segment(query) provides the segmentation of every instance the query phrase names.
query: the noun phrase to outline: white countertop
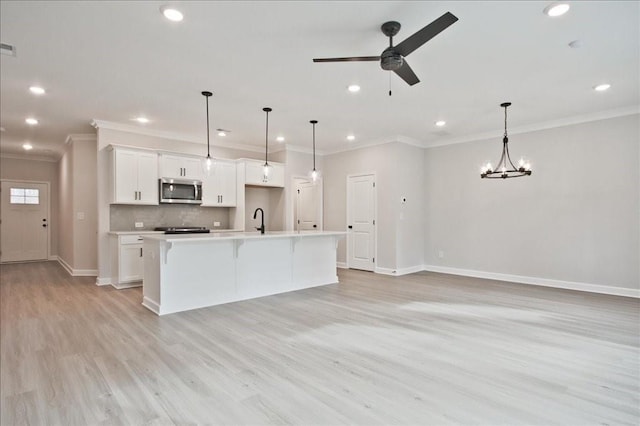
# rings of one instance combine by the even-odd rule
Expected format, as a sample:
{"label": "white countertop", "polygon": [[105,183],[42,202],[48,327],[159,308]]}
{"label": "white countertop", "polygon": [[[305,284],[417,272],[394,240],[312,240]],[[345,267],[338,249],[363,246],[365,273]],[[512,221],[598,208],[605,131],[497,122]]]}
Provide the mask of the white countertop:
{"label": "white countertop", "polygon": [[194,234],[170,234],[156,233],[144,236],[145,240],[155,240],[169,242],[185,242],[200,241],[223,240],[237,240],[260,239],[286,238],[301,237],[334,236],[344,236],[347,232],[337,231],[272,231],[261,234],[257,231],[251,232],[217,232]]}
{"label": "white countertop", "polygon": [[[160,234],[164,235],[164,231],[140,230],[142,231],[109,231],[109,235],[149,235]],[[220,233],[239,232],[243,232],[238,230],[232,229],[225,229],[217,230],[211,229],[211,233]]]}

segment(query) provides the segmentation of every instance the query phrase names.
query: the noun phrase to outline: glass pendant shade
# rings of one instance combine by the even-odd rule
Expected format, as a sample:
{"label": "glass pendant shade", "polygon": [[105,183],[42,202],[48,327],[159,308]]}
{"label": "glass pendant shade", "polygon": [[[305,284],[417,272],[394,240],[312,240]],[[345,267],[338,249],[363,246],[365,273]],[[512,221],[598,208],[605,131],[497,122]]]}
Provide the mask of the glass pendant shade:
{"label": "glass pendant shade", "polygon": [[215,163],[213,159],[210,155],[210,142],[209,119],[209,99],[212,95],[212,92],[208,91],[203,91],[202,94],[206,99],[206,107],[207,129],[207,155],[203,161],[202,164],[203,173],[208,176],[214,173]]}
{"label": "glass pendant shade", "polygon": [[521,158],[517,168],[513,163],[509,155],[507,126],[507,109],[511,104],[510,102],[506,102],[499,105],[505,109],[505,129],[503,139],[503,147],[501,156],[495,169],[490,162],[481,167],[481,178],[502,179],[512,178],[531,175],[532,172],[530,163]]}

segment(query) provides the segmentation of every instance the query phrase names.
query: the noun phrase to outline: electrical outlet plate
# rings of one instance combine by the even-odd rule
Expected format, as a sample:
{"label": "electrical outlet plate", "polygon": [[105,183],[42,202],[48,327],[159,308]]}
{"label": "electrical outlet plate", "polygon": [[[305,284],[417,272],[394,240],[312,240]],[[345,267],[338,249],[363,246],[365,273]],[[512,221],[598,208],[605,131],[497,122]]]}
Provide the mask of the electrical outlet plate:
{"label": "electrical outlet plate", "polygon": [[134,226],[136,227],[134,228],[142,228],[144,226],[143,223],[144,222],[135,222]]}
{"label": "electrical outlet plate", "polygon": [[215,227],[220,227],[220,222],[215,221],[213,225]]}

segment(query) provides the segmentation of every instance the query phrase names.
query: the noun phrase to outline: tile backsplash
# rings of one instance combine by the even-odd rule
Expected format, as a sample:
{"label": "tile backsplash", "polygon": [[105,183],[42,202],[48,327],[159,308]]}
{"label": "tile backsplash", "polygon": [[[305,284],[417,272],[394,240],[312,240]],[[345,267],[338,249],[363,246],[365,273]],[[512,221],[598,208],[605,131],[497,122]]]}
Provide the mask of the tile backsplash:
{"label": "tile backsplash", "polygon": [[[110,206],[110,231],[129,231],[152,230],[158,226],[200,226],[214,229],[214,222],[220,222],[220,226],[215,228],[224,229],[229,229],[229,212],[230,208],[205,208],[197,206],[182,204],[178,205],[166,204],[155,206],[113,205]],[[135,228],[135,222],[142,222],[144,226],[141,228]]]}

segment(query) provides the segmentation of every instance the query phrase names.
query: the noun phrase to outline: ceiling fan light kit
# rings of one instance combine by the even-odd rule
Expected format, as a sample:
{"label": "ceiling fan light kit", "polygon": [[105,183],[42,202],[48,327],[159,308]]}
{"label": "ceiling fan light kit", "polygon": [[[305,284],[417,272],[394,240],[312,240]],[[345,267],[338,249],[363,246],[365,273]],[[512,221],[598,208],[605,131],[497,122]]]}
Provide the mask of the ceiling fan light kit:
{"label": "ceiling fan light kit", "polygon": [[529,162],[522,159],[519,161],[518,168],[514,165],[510,157],[508,147],[507,120],[507,108],[512,104],[509,102],[505,102],[500,105],[505,111],[505,129],[503,139],[503,145],[501,157],[495,168],[489,162],[481,168],[481,178],[498,179],[505,179],[532,175],[531,167]]}
{"label": "ceiling fan light kit", "polygon": [[379,61],[382,69],[395,72],[398,76],[411,86],[416,84],[420,81],[405,59],[408,55],[447,28],[459,19],[449,12],[447,12],[406,39],[396,46],[393,45],[393,38],[400,31],[401,23],[394,21],[389,21],[382,24],[381,30],[389,39],[389,46],[378,56],[349,57],[335,58],[314,58],[312,62],[344,62],[367,61]]}

